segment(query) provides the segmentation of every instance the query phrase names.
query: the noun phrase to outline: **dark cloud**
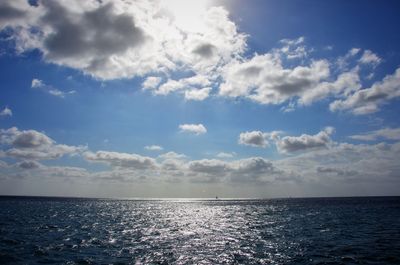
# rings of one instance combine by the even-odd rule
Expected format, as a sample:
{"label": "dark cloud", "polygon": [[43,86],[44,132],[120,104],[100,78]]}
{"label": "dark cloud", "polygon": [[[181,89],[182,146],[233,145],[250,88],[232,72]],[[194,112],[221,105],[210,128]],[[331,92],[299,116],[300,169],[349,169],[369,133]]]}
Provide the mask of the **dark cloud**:
{"label": "dark cloud", "polygon": [[205,159],[201,160],[191,161],[188,166],[190,170],[194,172],[207,174],[216,175],[225,175],[230,169],[228,165],[228,164],[223,161],[214,159]]}
{"label": "dark cloud", "polygon": [[23,131],[16,136],[12,143],[13,146],[17,148],[36,148],[45,145],[51,145],[53,142],[50,138],[43,134],[39,132],[33,130],[29,130],[27,131]]}
{"label": "dark cloud", "polygon": [[316,173],[329,174],[333,174],[339,176],[345,176],[349,177],[351,176],[355,176],[359,174],[357,171],[353,170],[346,170],[341,168],[325,167],[317,167],[316,171],[318,172]]}
{"label": "dark cloud", "polygon": [[369,88],[359,90],[350,95],[346,98],[342,100],[336,100],[330,104],[330,111],[349,110],[355,114],[360,115],[372,113],[379,111],[380,106],[384,104],[388,101],[392,99],[400,97],[400,68],[398,68],[393,75],[387,75],[382,81],[376,82]]}
{"label": "dark cloud", "polygon": [[103,151],[99,151],[95,153],[89,152],[84,153],[84,158],[89,161],[96,162],[100,162],[108,164],[114,167],[139,169],[143,170],[148,169],[155,169],[157,166],[156,162],[153,158],[142,156],[135,154],[122,153],[116,152]]}
{"label": "dark cloud", "polygon": [[34,169],[38,168],[42,166],[41,164],[35,161],[23,161],[19,163],[18,162],[17,166],[22,169]]}
{"label": "dark cloud", "polygon": [[260,131],[252,131],[250,132],[245,132],[240,134],[239,137],[239,144],[246,145],[248,145],[256,147],[266,147],[268,144],[268,142],[266,138],[267,136],[268,135]]}
{"label": "dark cloud", "polygon": [[334,129],[328,126],[326,129],[314,135],[303,134],[303,135],[297,137],[289,136],[284,137],[276,141],[277,146],[279,151],[285,153],[291,153],[301,151],[305,151],[310,149],[314,149],[327,148],[332,141],[331,140],[330,135],[333,133]]}
{"label": "dark cloud", "polygon": [[202,44],[198,46],[193,50],[193,53],[197,54],[205,58],[209,58],[213,57],[216,51],[216,47],[214,45],[210,44]]}
{"label": "dark cloud", "polygon": [[0,24],[7,22],[8,22],[11,20],[23,18],[25,16],[26,12],[11,5],[7,2],[1,2],[0,5]]}
{"label": "dark cloud", "polygon": [[112,55],[124,53],[129,49],[137,46],[143,43],[145,39],[143,31],[135,25],[133,16],[123,14],[113,14],[113,4],[102,5],[94,10],[84,12],[81,14],[73,13],[65,8],[56,1],[42,1],[47,10],[46,14],[42,18],[42,23],[52,28],[52,33],[47,36],[44,42],[46,57],[53,60],[64,59],[73,59],[75,58],[79,60],[83,57],[87,59],[89,63],[86,67],[94,67],[102,61]]}
{"label": "dark cloud", "polygon": [[279,170],[274,166],[272,162],[260,157],[252,157],[250,158],[244,159],[233,162],[234,170],[231,176],[232,181],[248,182],[257,181],[270,181],[274,179],[277,173],[284,173]]}
{"label": "dark cloud", "polygon": [[27,160],[39,160],[56,159],[68,154],[76,154],[86,149],[82,146],[72,146],[60,144],[56,144],[56,142],[43,133],[33,130],[24,130],[20,131],[16,126],[5,130],[0,128],[0,143],[10,147],[12,147],[2,152],[4,155],[13,158]]}

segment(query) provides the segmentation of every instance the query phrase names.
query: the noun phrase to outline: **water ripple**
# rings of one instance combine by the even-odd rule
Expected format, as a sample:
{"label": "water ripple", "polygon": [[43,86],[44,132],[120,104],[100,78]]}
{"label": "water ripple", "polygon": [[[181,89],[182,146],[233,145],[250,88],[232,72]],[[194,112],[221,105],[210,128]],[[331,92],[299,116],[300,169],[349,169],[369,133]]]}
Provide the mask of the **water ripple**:
{"label": "water ripple", "polygon": [[149,201],[31,198],[1,197],[0,202],[0,264],[33,264],[37,263],[60,264],[320,264],[400,264],[400,198],[306,199],[236,201]]}

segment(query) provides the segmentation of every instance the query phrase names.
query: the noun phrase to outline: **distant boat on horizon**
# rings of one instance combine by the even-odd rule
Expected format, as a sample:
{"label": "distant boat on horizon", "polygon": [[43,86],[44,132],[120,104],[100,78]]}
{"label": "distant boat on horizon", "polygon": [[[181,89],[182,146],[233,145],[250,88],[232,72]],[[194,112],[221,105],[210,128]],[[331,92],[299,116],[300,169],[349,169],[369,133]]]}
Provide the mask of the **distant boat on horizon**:
{"label": "distant boat on horizon", "polygon": [[215,198],[217,201],[219,199],[217,195]]}

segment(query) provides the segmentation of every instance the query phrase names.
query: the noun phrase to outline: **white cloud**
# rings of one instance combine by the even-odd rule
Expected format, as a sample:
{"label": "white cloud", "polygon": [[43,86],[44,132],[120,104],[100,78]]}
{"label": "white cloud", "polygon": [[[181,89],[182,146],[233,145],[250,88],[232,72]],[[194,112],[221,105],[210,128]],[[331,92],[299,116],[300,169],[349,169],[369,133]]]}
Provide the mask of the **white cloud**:
{"label": "white cloud", "polygon": [[145,146],[144,149],[151,151],[159,151],[163,150],[163,147],[162,147],[158,145],[151,145],[149,146]]}
{"label": "white cloud", "polygon": [[273,180],[277,177],[277,173],[282,175],[285,173],[281,170],[278,170],[272,162],[260,157],[252,157],[240,160],[232,162],[232,167],[235,169],[231,177],[231,181],[251,182],[255,181],[262,182],[268,182]]}
{"label": "white cloud", "polygon": [[375,66],[381,63],[382,59],[377,55],[370,50],[365,50],[362,56],[359,60],[360,63],[365,64],[371,64],[371,65]]}
{"label": "white cloud", "polygon": [[47,92],[51,95],[58,97],[63,98],[67,95],[75,94],[76,92],[75,90],[71,90],[66,92],[56,89],[51,89]]}
{"label": "white cloud", "polygon": [[230,170],[229,164],[227,162],[215,159],[204,159],[200,160],[196,160],[188,162],[188,167],[190,171],[200,173],[209,174],[220,177],[228,173]]}
{"label": "white cloud", "polygon": [[360,53],[361,49],[359,48],[352,48],[343,56],[339,56],[336,61],[336,63],[339,69],[343,70],[347,69],[349,65],[356,55]]}
{"label": "white cloud", "polygon": [[72,146],[61,144],[56,144],[56,142],[43,133],[33,130],[26,130],[20,131],[15,127],[7,129],[0,129],[0,143],[11,148],[2,152],[6,156],[18,159],[29,160],[39,160],[56,159],[68,154],[72,155],[80,153],[87,148],[83,146]]}
{"label": "white cloud", "polygon": [[206,88],[198,89],[186,90],[185,93],[185,99],[190,100],[202,101],[208,97],[210,92],[212,88],[210,87],[204,87]]}
{"label": "white cloud", "polygon": [[36,78],[32,80],[31,85],[32,88],[40,88],[46,85],[44,83],[42,80],[38,79],[37,80]]}
{"label": "white cloud", "polygon": [[152,76],[148,76],[142,84],[143,89],[155,89],[159,85],[162,80],[160,77]]}
{"label": "white cloud", "polygon": [[[331,62],[322,58],[310,58],[313,48],[306,47],[304,36],[294,39],[285,39],[280,41],[280,46],[264,54],[246,55],[246,34],[239,32],[236,24],[229,18],[229,14],[225,8],[212,6],[208,8],[199,4],[190,4],[185,12],[181,12],[184,1],[180,4],[162,1],[81,1],[75,0],[39,1],[37,6],[31,6],[24,0],[2,2],[3,17],[0,21],[0,30],[7,26],[17,47],[21,52],[37,49],[42,52],[44,61],[80,70],[98,79],[107,80],[122,78],[143,77],[142,88],[151,90],[154,95],[166,95],[173,92],[180,93],[188,100],[204,100],[209,97],[214,87],[220,97],[241,97],[263,104],[281,104],[288,101],[302,105],[308,105],[326,98],[334,97],[340,99],[332,103],[331,109],[346,109],[340,102],[361,90],[361,80],[358,68],[365,64],[378,65],[383,60],[370,50],[362,50],[358,48],[351,48],[346,54]],[[54,96],[63,97],[76,92],[73,90],[65,92],[47,85],[39,79],[33,79],[32,87],[41,89]],[[377,111],[379,103],[357,107],[352,113],[361,114]],[[177,73],[193,76],[176,79]],[[286,111],[293,111],[294,107],[288,107]],[[347,70],[352,63],[352,70]],[[387,98],[396,97],[388,94]]]}
{"label": "white cloud", "polygon": [[173,152],[169,152],[162,154],[158,157],[165,160],[166,159],[172,159],[181,160],[186,158],[186,155],[182,154],[180,154]]}
{"label": "white cloud", "polygon": [[351,138],[356,140],[367,141],[375,141],[380,139],[395,140],[400,140],[400,128],[385,128],[381,129],[361,134],[349,136]]}
{"label": "white cloud", "polygon": [[0,116],[4,117],[7,116],[12,116],[12,110],[6,106],[1,112],[0,110]]}
{"label": "white cloud", "polygon": [[294,153],[302,151],[307,151],[330,147],[333,143],[330,136],[334,131],[334,127],[326,127],[325,129],[314,135],[303,134],[300,136],[280,136],[285,133],[281,131],[264,132],[258,131],[245,132],[240,134],[238,143],[240,144],[247,145],[264,148],[268,146],[270,142],[276,144],[277,150],[281,153]]}
{"label": "white cloud", "polygon": [[[33,49],[39,49],[43,54],[44,59],[49,62],[78,69],[99,79],[129,78],[146,74],[173,71],[181,67],[198,72],[205,72],[214,68],[216,64],[225,61],[243,51],[245,46],[245,35],[237,32],[236,25],[229,19],[227,11],[223,7],[197,8],[195,4],[190,4],[184,13],[176,11],[183,9],[170,1],[167,5],[164,1],[90,1],[84,2],[76,0],[69,1],[61,0],[56,2],[50,1],[39,1],[36,7],[31,6],[25,1],[7,1],[2,4],[3,14],[0,24],[0,30],[7,26],[12,29],[16,45],[21,52]],[[185,24],[181,22],[182,17],[186,18]]]}
{"label": "white cloud", "polygon": [[215,156],[222,159],[225,158],[232,158],[237,155],[236,154],[235,152],[228,152],[230,153],[225,152],[221,152],[219,153]]}
{"label": "white cloud", "polygon": [[357,145],[345,143],[341,143],[335,145],[328,149],[321,149],[276,161],[276,166],[287,171],[297,172],[303,179],[315,182],[325,183],[334,182],[343,184],[349,181],[356,183],[365,183],[372,182],[393,181],[398,180],[400,166],[397,158],[400,153],[400,148],[399,143],[389,145],[381,143],[372,145],[361,144]]}
{"label": "white cloud", "polygon": [[183,124],[179,125],[180,130],[183,132],[193,133],[197,135],[203,134],[207,132],[207,130],[203,124]]}
{"label": "white cloud", "polygon": [[360,80],[358,72],[358,69],[353,69],[353,70],[346,72],[340,74],[335,81],[331,82],[325,81],[321,82],[312,89],[308,90],[304,92],[298,102],[303,105],[309,105],[316,101],[320,100],[329,96],[330,95],[349,95],[351,92],[359,90],[361,87]]}
{"label": "white cloud", "polygon": [[274,54],[265,54],[263,55],[256,55],[249,60],[243,62],[235,61],[227,65],[224,69],[223,75],[224,81],[220,86],[219,94],[222,96],[233,97],[245,97],[262,104],[280,104],[294,97],[301,97],[305,92],[316,88],[321,81],[326,79],[330,76],[329,62],[325,60],[320,60],[312,62],[309,66],[299,66],[292,68],[284,68],[280,59]]}
{"label": "white cloud", "polygon": [[315,150],[315,149],[328,148],[332,141],[330,136],[335,130],[331,127],[327,127],[322,131],[317,134],[313,135],[303,134],[297,137],[293,136],[287,136],[280,138],[282,139],[277,139],[276,144],[279,152],[286,153],[291,153],[300,151]]}
{"label": "white cloud", "polygon": [[127,168],[131,168],[143,170],[146,169],[156,169],[156,163],[154,159],[149,157],[142,156],[137,154],[132,154],[116,152],[104,151],[97,151],[96,153],[90,152],[86,152],[82,155],[87,161],[104,163],[110,165],[114,167]]}
{"label": "white cloud", "polygon": [[17,132],[12,142],[12,145],[17,148],[39,148],[37,147],[52,145],[54,141],[44,134],[36,131],[34,130],[28,130],[26,131],[17,131]]}
{"label": "white cloud", "polygon": [[204,100],[209,94],[211,88],[203,86],[211,85],[211,83],[207,76],[203,75],[195,75],[188,77],[177,80],[169,79],[158,87],[157,89],[152,92],[156,95],[167,95],[173,92],[179,91],[184,93],[186,99],[197,100]]}
{"label": "white cloud", "polygon": [[247,145],[256,147],[260,147],[264,148],[268,146],[268,139],[267,141],[268,134],[264,133],[260,131],[250,131],[252,132],[248,132],[240,133],[238,143],[243,145]]}
{"label": "white cloud", "polygon": [[309,52],[304,44],[305,38],[302,36],[296,39],[284,39],[279,42],[283,44],[283,45],[284,46],[277,51],[281,53],[288,59],[300,59],[304,58],[308,56]]}
{"label": "white cloud", "polygon": [[60,98],[64,98],[65,96],[74,94],[77,92],[74,90],[66,91],[62,91],[50,85],[46,84],[43,80],[37,79],[36,78],[32,80],[31,84],[31,88],[40,89],[40,90],[53,96],[55,96]]}
{"label": "white cloud", "polygon": [[[28,156],[17,156],[22,160],[10,165],[4,162],[0,162],[0,178],[19,176],[24,177],[46,178],[50,177],[86,179],[110,182],[148,182],[159,183],[163,181],[188,182],[201,182],[240,183],[247,184],[256,183],[273,185],[285,182],[322,184],[343,183],[349,182],[358,183],[375,182],[383,180],[396,181],[400,167],[397,159],[400,154],[400,143],[387,144],[381,143],[372,145],[362,144],[335,143],[330,138],[334,128],[328,127],[314,135],[303,134],[297,137],[281,136],[282,132],[277,131],[263,134],[267,134],[266,138],[283,151],[294,155],[271,161],[261,157],[250,157],[243,159],[227,161],[216,159],[189,160],[185,155],[170,152],[161,155],[156,159],[136,154],[105,151],[91,152],[86,152],[81,155],[86,161],[104,163],[112,167],[106,170],[91,172],[84,168],[56,166],[45,166],[37,161],[38,155],[33,159]],[[36,131],[19,131],[16,127],[1,131],[0,136],[2,147],[13,147],[0,153],[3,158],[13,149],[19,152],[30,151],[44,151],[44,146],[74,151],[75,147],[57,144],[49,137]],[[373,131],[369,134],[389,139],[398,140],[395,129]],[[220,156],[226,158],[227,152]]]}
{"label": "white cloud", "polygon": [[183,89],[184,88],[184,84],[181,82],[175,80],[171,80],[171,79],[161,85],[160,86],[154,93],[158,95],[166,95],[172,92]]}
{"label": "white cloud", "polygon": [[398,68],[393,75],[388,75],[381,81],[376,82],[369,88],[358,90],[343,99],[340,99],[333,102],[329,106],[331,111],[350,110],[353,114],[360,115],[372,113],[379,111],[381,105],[385,104],[389,100],[396,98],[400,96],[400,68]]}

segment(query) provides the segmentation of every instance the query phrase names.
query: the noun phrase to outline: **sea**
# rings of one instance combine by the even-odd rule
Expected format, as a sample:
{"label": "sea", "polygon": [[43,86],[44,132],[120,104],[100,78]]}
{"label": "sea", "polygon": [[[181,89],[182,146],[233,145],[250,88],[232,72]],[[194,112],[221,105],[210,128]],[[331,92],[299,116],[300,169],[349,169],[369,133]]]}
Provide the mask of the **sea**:
{"label": "sea", "polygon": [[311,198],[263,199],[226,200],[222,199],[201,200],[197,199],[155,200],[59,198],[41,197],[13,197],[1,196],[0,201],[0,264],[331,264],[400,264],[400,197]]}

